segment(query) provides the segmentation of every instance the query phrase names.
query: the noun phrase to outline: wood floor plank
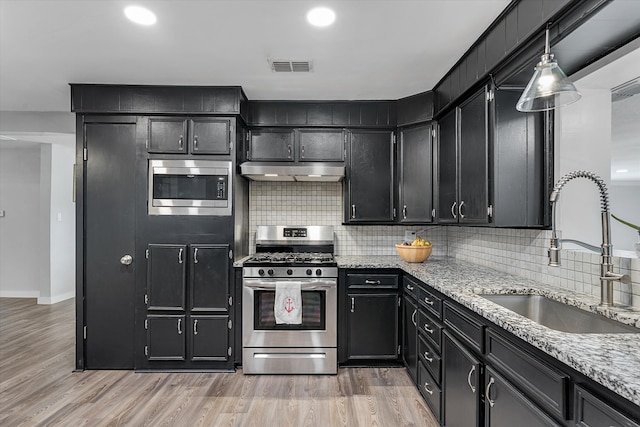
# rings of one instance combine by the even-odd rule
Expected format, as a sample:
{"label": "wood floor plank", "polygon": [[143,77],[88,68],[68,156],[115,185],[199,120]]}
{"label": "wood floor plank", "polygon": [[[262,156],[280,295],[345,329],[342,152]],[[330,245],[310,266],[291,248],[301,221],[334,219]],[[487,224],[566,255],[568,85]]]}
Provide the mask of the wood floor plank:
{"label": "wood floor plank", "polygon": [[241,370],[235,373],[136,373],[132,371],[96,371],[74,372],[75,309],[72,300],[48,306],[37,305],[35,299],[16,299],[0,298],[0,426],[87,426],[96,427],[135,426],[181,426],[260,427],[274,425],[285,427],[339,427],[404,426],[433,427],[438,425],[403,368],[341,368],[337,375],[243,375]]}

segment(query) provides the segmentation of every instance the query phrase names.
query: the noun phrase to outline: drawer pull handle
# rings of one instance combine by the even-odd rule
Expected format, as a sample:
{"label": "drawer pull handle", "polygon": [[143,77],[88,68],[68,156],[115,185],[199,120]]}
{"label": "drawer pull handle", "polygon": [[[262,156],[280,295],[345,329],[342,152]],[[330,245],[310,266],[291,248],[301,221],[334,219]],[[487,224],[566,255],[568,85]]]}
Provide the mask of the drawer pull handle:
{"label": "drawer pull handle", "polygon": [[365,279],[365,284],[369,284],[380,285],[381,283],[381,281],[379,280],[373,280],[367,279],[366,281]]}
{"label": "drawer pull handle", "polygon": [[429,353],[430,352],[424,352],[424,358],[430,363],[434,362],[433,361],[433,358],[428,357]]}
{"label": "drawer pull handle", "polygon": [[355,299],[353,296],[351,299],[351,313],[354,313],[355,311]]}
{"label": "drawer pull handle", "polygon": [[429,297],[425,297],[424,299],[425,303],[431,306],[433,306],[434,302],[429,299],[427,298]]}
{"label": "drawer pull handle", "polygon": [[413,286],[408,284],[406,287],[409,291],[413,291],[414,289],[414,287]]}
{"label": "drawer pull handle", "polygon": [[424,386],[423,387],[426,392],[430,395],[433,395],[433,390],[428,389],[429,383],[425,382]]}
{"label": "drawer pull handle", "polygon": [[485,391],[485,395],[490,407],[494,407],[495,403],[495,401],[491,400],[490,395],[490,390],[492,383],[493,385],[495,381],[493,377],[491,377],[489,382],[488,383]]}
{"label": "drawer pull handle", "polygon": [[417,321],[416,323],[415,317],[417,313],[417,309],[415,309],[411,317],[412,323],[415,325],[413,326],[417,326]]}
{"label": "drawer pull handle", "polygon": [[468,379],[467,377],[468,384],[471,389],[471,390],[474,394],[476,392],[476,388],[472,385],[471,381],[471,377],[473,374],[476,368],[474,364],[468,374]]}
{"label": "drawer pull handle", "polygon": [[427,332],[431,334],[435,333],[434,332],[434,330],[429,328],[430,325],[428,324],[424,324],[424,325],[423,329]]}

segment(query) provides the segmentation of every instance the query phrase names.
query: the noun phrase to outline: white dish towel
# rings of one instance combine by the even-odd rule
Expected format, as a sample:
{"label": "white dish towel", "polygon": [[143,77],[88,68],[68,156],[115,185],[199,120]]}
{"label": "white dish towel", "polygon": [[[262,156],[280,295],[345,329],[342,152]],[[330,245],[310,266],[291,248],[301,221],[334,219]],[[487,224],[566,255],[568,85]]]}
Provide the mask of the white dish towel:
{"label": "white dish towel", "polygon": [[302,324],[302,306],[301,283],[302,282],[288,281],[286,282],[276,282],[274,309],[276,324]]}

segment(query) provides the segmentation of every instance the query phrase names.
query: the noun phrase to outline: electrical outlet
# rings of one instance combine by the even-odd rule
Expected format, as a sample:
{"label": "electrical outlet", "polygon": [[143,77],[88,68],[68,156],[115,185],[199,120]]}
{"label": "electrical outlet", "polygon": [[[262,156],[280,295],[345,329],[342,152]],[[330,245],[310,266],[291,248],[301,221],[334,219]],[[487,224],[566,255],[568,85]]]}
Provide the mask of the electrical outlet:
{"label": "electrical outlet", "polygon": [[404,241],[408,242],[412,242],[415,240],[416,236],[416,231],[412,231],[406,230],[405,232]]}

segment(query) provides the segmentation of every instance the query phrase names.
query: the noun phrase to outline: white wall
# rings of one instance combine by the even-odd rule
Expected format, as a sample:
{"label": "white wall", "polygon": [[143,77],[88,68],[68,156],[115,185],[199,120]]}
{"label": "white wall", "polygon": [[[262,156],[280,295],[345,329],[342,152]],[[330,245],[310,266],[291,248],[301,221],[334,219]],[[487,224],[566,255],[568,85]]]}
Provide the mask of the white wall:
{"label": "white wall", "polygon": [[42,246],[40,228],[40,146],[35,144],[25,145],[20,147],[10,148],[0,146],[0,209],[5,211],[5,216],[0,218],[0,297],[40,297],[41,250]]}
{"label": "white wall", "polygon": [[73,201],[73,165],[75,161],[75,148],[54,143],[51,153],[51,169],[50,204],[49,215],[50,229],[49,233],[50,239],[50,301],[43,300],[38,303],[54,303],[65,299],[72,298],[75,294],[75,205]]}
{"label": "white wall", "polygon": [[[561,108],[555,111],[556,126],[555,133],[555,181],[565,174],[577,170],[585,170],[595,173],[603,179],[610,188],[611,130],[611,92],[607,90],[584,89],[577,86],[583,96],[578,102]],[[557,208],[557,229],[561,231],[561,238],[576,239],[598,246],[602,243],[601,233],[600,200],[598,187],[588,179],[578,178],[565,185],[561,192]]]}

